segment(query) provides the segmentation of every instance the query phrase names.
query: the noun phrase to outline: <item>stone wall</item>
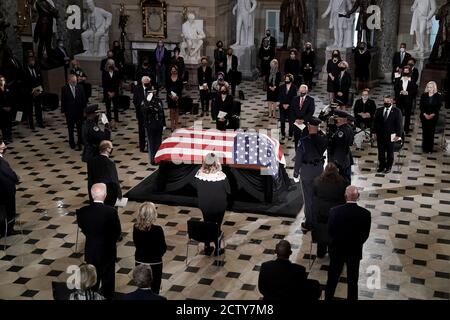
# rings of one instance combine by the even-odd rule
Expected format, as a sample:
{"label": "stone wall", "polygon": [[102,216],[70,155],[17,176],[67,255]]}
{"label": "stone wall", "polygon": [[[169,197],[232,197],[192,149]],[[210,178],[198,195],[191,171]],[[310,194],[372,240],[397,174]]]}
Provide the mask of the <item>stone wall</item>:
{"label": "stone wall", "polygon": [[14,30],[13,26],[17,24],[17,19],[16,15],[17,9],[17,1],[0,1],[0,9],[4,18],[12,25],[7,29],[8,41],[8,45],[17,57],[21,57],[22,55],[21,45],[18,39]]}

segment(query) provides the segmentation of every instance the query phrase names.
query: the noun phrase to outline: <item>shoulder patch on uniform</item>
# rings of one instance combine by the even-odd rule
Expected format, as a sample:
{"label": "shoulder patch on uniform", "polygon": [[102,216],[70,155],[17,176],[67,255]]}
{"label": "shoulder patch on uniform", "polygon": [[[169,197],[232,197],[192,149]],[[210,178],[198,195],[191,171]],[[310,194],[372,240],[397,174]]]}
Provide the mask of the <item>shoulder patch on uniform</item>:
{"label": "shoulder patch on uniform", "polygon": [[340,131],[338,133],[338,137],[341,138],[344,136],[344,132]]}
{"label": "shoulder patch on uniform", "polygon": [[98,126],[94,126],[93,129],[94,131],[98,132],[100,130]]}

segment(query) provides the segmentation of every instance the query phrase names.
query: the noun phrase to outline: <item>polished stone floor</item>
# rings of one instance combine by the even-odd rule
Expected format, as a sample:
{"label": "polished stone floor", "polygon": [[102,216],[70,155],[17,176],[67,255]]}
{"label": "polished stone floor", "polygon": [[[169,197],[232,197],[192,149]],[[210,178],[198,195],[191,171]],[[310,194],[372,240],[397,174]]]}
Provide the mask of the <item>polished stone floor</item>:
{"label": "polished stone floor", "polygon": [[[442,150],[442,132],[436,140],[438,152],[431,155],[421,155],[421,130],[416,118],[416,123],[393,172],[386,175],[376,173],[377,151],[366,143],[361,150],[354,150],[355,161],[353,181],[361,190],[361,204],[372,212],[371,234],[365,245],[360,271],[359,292],[360,299],[450,299],[450,153]],[[15,128],[14,141],[9,147],[6,157],[22,179],[17,194],[18,220],[24,231],[24,236],[18,235],[6,239],[7,251],[3,251],[4,238],[0,240],[0,299],[52,299],[51,282],[67,280],[66,268],[71,265],[79,265],[83,260],[84,237],[80,236],[80,243],[75,251],[76,227],[74,211],[85,204],[87,197],[86,170],[79,153],[70,149],[67,142],[65,122],[59,110],[45,114],[47,128],[32,132],[22,125]],[[200,209],[158,205],[159,218],[157,223],[163,226],[169,250],[164,257],[162,292],[168,299],[257,299],[261,297],[257,287],[258,271],[262,262],[273,259],[274,248],[279,239],[288,239],[293,245],[292,261],[304,265],[309,272],[309,278],[319,280],[323,286],[326,281],[329,258],[315,259],[315,245],[311,246],[310,233],[304,236],[300,229],[303,212],[293,219],[227,212],[223,226],[227,247],[222,267],[213,266],[213,258],[200,255],[194,257],[195,247],[190,251],[190,264],[186,267],[186,221],[192,217],[201,218]],[[124,191],[129,190],[154,171],[155,167],[149,166],[147,155],[139,152],[137,145],[137,125],[132,108],[121,115],[122,121],[113,136],[114,155]],[[124,238],[118,245],[118,259],[116,267],[116,290],[123,293],[134,290],[130,277],[134,262],[134,249],[131,232],[138,204],[131,203],[119,212]],[[259,82],[245,82],[241,87],[247,98],[243,105],[242,124],[244,128],[268,129],[277,127],[276,120],[267,118],[264,93]],[[311,94],[317,100],[317,112],[322,109],[325,96],[325,83],[320,83]],[[391,88],[387,86],[373,90],[372,96],[381,104],[383,94],[390,93]],[[367,287],[368,277],[380,271],[380,288]],[[346,296],[346,280],[344,272],[335,294],[342,299]],[[284,148],[288,161],[288,172],[292,172],[293,149],[290,142]],[[182,120],[183,126],[190,126],[198,116],[185,116]],[[215,125],[205,117],[202,125],[207,128]],[[97,100],[100,96],[98,90],[93,90]],[[197,97],[197,92],[191,91],[191,97]],[[450,116],[444,113],[448,125]]]}

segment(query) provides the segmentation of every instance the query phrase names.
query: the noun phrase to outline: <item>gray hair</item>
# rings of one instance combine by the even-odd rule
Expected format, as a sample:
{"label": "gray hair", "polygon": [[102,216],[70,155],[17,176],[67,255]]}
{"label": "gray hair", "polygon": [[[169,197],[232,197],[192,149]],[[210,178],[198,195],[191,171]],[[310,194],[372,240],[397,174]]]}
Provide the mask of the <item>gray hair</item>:
{"label": "gray hair", "polygon": [[112,59],[108,59],[105,64],[105,71],[109,71],[109,66],[111,66],[112,65],[115,69],[115,61]]}
{"label": "gray hair", "polygon": [[141,264],[137,266],[136,266],[133,271],[133,278],[134,282],[138,288],[150,288],[153,280],[153,276],[151,267],[149,265]]}
{"label": "gray hair", "polygon": [[104,201],[104,200],[106,197],[107,193],[107,189],[106,184],[102,183],[96,183],[98,184],[94,184],[91,188],[91,194],[94,201]]}

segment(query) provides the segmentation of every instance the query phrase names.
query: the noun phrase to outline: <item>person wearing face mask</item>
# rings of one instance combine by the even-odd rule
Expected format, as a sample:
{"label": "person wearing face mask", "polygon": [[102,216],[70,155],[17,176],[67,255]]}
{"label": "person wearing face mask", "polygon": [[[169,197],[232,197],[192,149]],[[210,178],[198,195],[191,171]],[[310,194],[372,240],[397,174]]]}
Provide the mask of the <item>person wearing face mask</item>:
{"label": "person wearing face mask", "polygon": [[[155,91],[151,84],[151,78],[148,76],[143,76],[141,79],[141,85],[135,87],[133,97],[133,103],[135,107],[136,117],[137,122],[138,120],[138,128],[139,146],[140,152],[145,152],[146,140],[145,126],[143,112],[142,110],[144,105],[144,101],[147,95],[148,91]],[[158,95],[157,93],[154,94]]]}
{"label": "person wearing face mask", "polygon": [[179,74],[178,69],[175,65],[170,68],[170,76],[167,80],[166,84],[167,94],[167,103],[170,113],[171,128],[172,132],[177,129],[178,125],[179,112],[180,104],[182,98],[183,86],[183,82]]}
{"label": "person wearing face mask", "polygon": [[[270,71],[270,63],[275,57],[275,48],[272,48],[268,39],[264,39],[259,51],[260,66],[261,76],[262,76],[264,80],[269,75]],[[266,84],[264,81],[264,90],[266,90]]]}
{"label": "person wearing face mask", "polygon": [[271,67],[269,76],[266,78],[267,94],[268,109],[269,113],[269,118],[275,118],[276,108],[276,103],[279,98],[279,86],[281,82],[281,72],[279,71],[278,62],[276,59],[273,59],[270,64]]}
{"label": "person wearing face mask", "polygon": [[101,130],[98,125],[99,116],[97,112],[98,112],[98,105],[91,105],[85,108],[86,121],[83,123],[82,132],[82,138],[84,145],[82,156],[82,162],[89,162],[93,158],[99,154],[99,146],[102,140],[111,140],[111,132],[109,123],[104,125],[104,130]]}
{"label": "person wearing face mask", "polygon": [[357,91],[361,90],[361,84],[363,89],[368,86],[368,82],[370,78],[370,73],[371,53],[367,49],[367,44],[362,41],[354,51],[354,61],[355,71],[356,89]]}
{"label": "person wearing face mask", "polygon": [[106,106],[106,114],[109,122],[112,120],[111,107],[113,107],[114,117],[115,122],[119,122],[119,93],[121,81],[120,75],[118,69],[116,68],[114,60],[110,59],[107,62],[104,70],[102,76],[102,86],[103,90],[104,102]]}
{"label": "person wearing face mask", "polygon": [[125,64],[125,60],[124,51],[120,45],[119,40],[118,42],[117,40],[113,42],[113,46],[112,50],[115,62],[119,70],[122,70]]}
{"label": "person wearing face mask", "polygon": [[29,125],[30,129],[34,130],[35,128],[33,118],[33,108],[34,110],[35,116],[38,127],[45,128],[42,115],[41,98],[43,84],[41,75],[40,70],[37,66],[34,57],[31,56],[27,58],[27,64],[24,69],[25,73],[24,80],[25,102],[24,100],[25,108],[25,113],[28,120]]}
{"label": "person wearing face mask", "polygon": [[232,48],[228,48],[227,50],[227,54],[225,62],[225,80],[230,84],[231,88],[231,94],[234,98],[235,94],[236,86],[238,85],[240,81],[238,75],[239,75],[238,68],[238,60],[237,56],[233,54],[233,50]]}
{"label": "person wearing face mask", "polygon": [[334,50],[330,59],[328,60],[327,65],[327,75],[328,73],[327,82],[327,91],[329,95],[329,102],[330,104],[334,102],[335,96],[335,81],[339,76],[340,72],[339,68],[339,64],[342,60],[341,58],[340,51],[338,50]]}
{"label": "person wearing face mask", "polygon": [[408,61],[408,66],[410,67],[411,71],[411,79],[413,83],[417,84],[419,79],[419,72],[417,68],[415,67],[416,63],[416,59],[414,58],[410,58]]}
{"label": "person wearing face mask", "polygon": [[103,72],[105,70],[107,61],[111,59],[114,60],[115,60],[114,54],[112,50],[108,50],[107,55],[107,57],[101,61],[100,67],[100,71]]}
{"label": "person wearing face mask", "polygon": [[0,127],[2,134],[3,140],[8,142],[12,142],[12,130],[13,112],[12,97],[11,93],[9,89],[6,85],[6,80],[4,76],[0,75]]}
{"label": "person wearing face mask", "polygon": [[337,77],[335,77],[334,84],[334,96],[335,100],[339,100],[338,102],[340,105],[347,106],[349,101],[349,95],[352,82],[351,76],[348,71],[349,64],[345,61],[341,61],[338,66],[339,70],[339,73]]}
{"label": "person wearing face mask", "polygon": [[291,121],[296,124],[293,125],[294,131],[294,147],[297,148],[300,138],[308,134],[307,128],[299,128],[303,125],[306,126],[315,113],[315,99],[308,95],[308,87],[305,85],[301,85],[298,92],[298,96],[293,99],[290,104]]}
{"label": "person wearing face mask", "polygon": [[104,183],[107,188],[107,195],[104,204],[109,206],[114,207],[117,200],[122,198],[122,193],[120,183],[116,166],[113,160],[110,159],[113,152],[113,146],[112,141],[104,140],[99,143],[99,154],[88,161],[87,165],[88,185],[88,192],[91,202],[93,201],[90,191],[93,185],[99,183]]}
{"label": "person wearing face mask", "polygon": [[210,94],[212,86],[212,68],[208,64],[208,60],[206,56],[201,59],[201,65],[197,71],[197,78],[199,86],[200,92],[200,99],[202,111],[200,116],[203,117],[204,115],[209,116],[209,112]]}
{"label": "person wearing face mask", "polygon": [[[76,75],[70,75],[67,84],[61,89],[61,111],[65,116],[68,129],[68,138],[70,147],[79,151],[81,151],[82,139],[82,127],[84,112],[87,105],[87,99],[82,86],[78,84]],[[78,138],[77,143],[75,146],[74,133],[75,126],[76,127]]]}
{"label": "person wearing face mask", "polygon": [[276,48],[277,47],[277,43],[276,38],[271,35],[271,32],[268,28],[266,31],[265,38],[264,36],[261,42],[261,46],[263,45],[263,41],[266,39],[269,40],[269,43],[272,48]]}
{"label": "person wearing face mask", "polygon": [[[3,206],[6,212],[6,216],[8,223],[7,228],[5,229],[4,221],[0,221],[0,238],[4,236],[11,236],[18,233],[14,230],[16,211],[16,186],[20,181],[19,177],[10,166],[5,158],[5,154],[7,147],[4,141],[0,139],[0,205]],[[6,229],[6,235],[4,233]]]}
{"label": "person wearing face mask", "polygon": [[394,54],[392,65],[393,69],[392,74],[392,82],[394,83],[396,79],[396,74],[401,73],[401,69],[405,66],[407,65],[408,61],[411,57],[411,55],[407,52],[406,51],[406,45],[407,44],[403,43],[400,46],[400,50]]}
{"label": "person wearing face mask", "polygon": [[298,58],[297,57],[297,50],[295,49],[291,49],[290,51],[290,55],[289,59],[286,60],[284,64],[284,73],[285,75],[289,74],[293,75],[294,79],[294,83],[297,87],[300,86],[301,82],[301,64]]}
{"label": "person wearing face mask", "polygon": [[384,97],[384,107],[376,110],[374,122],[374,140],[377,140],[378,156],[379,165],[377,170],[378,174],[382,172],[386,173],[390,173],[394,160],[394,143],[400,140],[403,132],[402,125],[402,118],[403,118],[401,110],[393,105],[393,100],[391,96],[388,95]]}
{"label": "person wearing face mask", "polygon": [[[165,85],[166,81],[166,66],[167,64],[170,59],[170,55],[168,51],[165,47],[164,42],[161,38],[158,42],[158,45],[155,51],[154,56],[156,75],[156,82],[159,87],[163,87]],[[182,76],[180,73],[180,77]]]}
{"label": "person wearing face mask", "polygon": [[364,89],[362,92],[361,98],[357,100],[354,105],[354,111],[356,126],[361,129],[364,130],[368,129],[372,130],[375,112],[376,112],[376,106],[375,101],[369,98],[369,89]]}
{"label": "person wearing face mask", "polygon": [[184,59],[180,54],[181,50],[178,46],[173,49],[173,56],[171,59],[170,66],[174,66],[173,65],[177,66],[180,77],[183,77],[183,81],[187,83],[188,79],[184,79],[186,71],[185,73],[186,68],[185,67],[185,63]]}
{"label": "person wearing face mask", "polygon": [[152,79],[155,79],[155,75],[151,65],[150,63],[150,59],[147,55],[142,59],[142,63],[138,66],[136,73],[135,84],[137,86],[140,84],[143,77],[146,76]]}
{"label": "person wearing face mask", "polygon": [[405,117],[404,128],[405,133],[408,134],[410,130],[410,125],[413,106],[417,93],[418,88],[416,84],[411,80],[411,70],[409,66],[405,66],[402,71],[402,75],[401,78],[397,79],[394,86],[396,106],[400,109]]}
{"label": "person wearing face mask", "polygon": [[315,69],[315,65],[316,55],[311,43],[306,41],[305,45],[304,50],[301,55],[302,67],[301,69],[305,83],[310,89],[311,90],[313,86],[313,78]]}
{"label": "person wearing face mask", "polygon": [[439,117],[439,113],[442,105],[443,99],[441,95],[438,91],[436,82],[432,81],[427,84],[424,94],[421,96],[420,103],[420,119],[422,123],[422,149],[424,153],[430,153],[430,154],[434,152],[434,139],[436,127]]}
{"label": "person wearing face mask", "polygon": [[226,115],[222,117],[217,116],[216,125],[217,130],[225,131],[230,118],[232,117],[233,105],[233,97],[229,93],[229,88],[223,85],[220,89],[220,94],[215,100],[215,108],[218,112],[218,115],[220,115],[220,112],[226,113]]}
{"label": "person wearing face mask", "polygon": [[294,83],[294,77],[290,74],[286,74],[284,78],[284,84],[280,86],[279,93],[280,126],[281,136],[284,141],[286,137],[286,120],[289,124],[289,130],[288,132],[290,141],[293,137],[294,129],[293,121],[291,117],[290,105],[293,99],[296,97],[298,89]]}
{"label": "person wearing face mask", "polygon": [[155,166],[155,156],[162,142],[163,131],[166,126],[166,122],[162,100],[151,91],[148,90],[146,96],[144,100],[144,104],[142,108],[143,121],[145,125],[145,129],[146,133],[149,159],[151,164]]}
{"label": "person wearing face mask", "polygon": [[216,44],[216,48],[214,51],[214,58],[215,74],[217,75],[221,72],[225,73],[226,71],[225,67],[226,59],[226,53],[224,49],[224,46],[222,41],[218,41]]}

